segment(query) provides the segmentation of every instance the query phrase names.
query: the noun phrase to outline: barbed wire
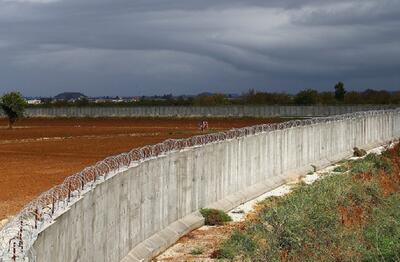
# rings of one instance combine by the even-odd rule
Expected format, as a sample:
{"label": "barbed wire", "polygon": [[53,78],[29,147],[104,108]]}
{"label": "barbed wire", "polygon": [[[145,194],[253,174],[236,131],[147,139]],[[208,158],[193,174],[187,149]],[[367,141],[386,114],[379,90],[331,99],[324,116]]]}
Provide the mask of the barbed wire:
{"label": "barbed wire", "polygon": [[66,178],[62,184],[58,185],[43,193],[27,205],[0,230],[0,262],[17,261],[35,261],[34,251],[32,247],[39,233],[65,209],[77,201],[87,192],[93,189],[97,183],[100,183],[124,169],[128,168],[132,165],[168,153],[185,149],[238,138],[279,130],[335,121],[340,121],[377,115],[388,114],[396,114],[400,113],[400,109],[387,110],[359,112],[340,115],[299,120],[293,120],[281,123],[265,124],[229,130],[229,131],[194,136],[186,139],[168,139],[161,143],[146,146],[139,148],[114,156],[108,157],[92,166],[87,167],[80,172]]}

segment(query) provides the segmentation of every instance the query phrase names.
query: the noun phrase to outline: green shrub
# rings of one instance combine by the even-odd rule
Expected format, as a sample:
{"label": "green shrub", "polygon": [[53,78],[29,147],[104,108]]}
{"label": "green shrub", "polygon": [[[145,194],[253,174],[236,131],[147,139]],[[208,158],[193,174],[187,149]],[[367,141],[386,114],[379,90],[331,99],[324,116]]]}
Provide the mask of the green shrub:
{"label": "green shrub", "polygon": [[232,221],[231,217],[223,211],[215,209],[208,209],[204,208],[206,209],[201,209],[200,212],[205,219],[205,224],[208,225],[212,226],[215,225],[222,225],[226,223],[227,222]]}
{"label": "green shrub", "polygon": [[390,173],[392,170],[391,163],[389,158],[382,155],[373,154],[369,154],[365,157],[365,161],[367,161],[373,164],[373,168],[376,170],[383,170]]}
{"label": "green shrub", "polygon": [[374,172],[377,170],[383,170],[387,172],[391,172],[391,164],[389,159],[388,158],[371,153],[372,154],[368,154],[365,158],[356,160],[351,162],[351,172],[354,173],[361,173]]}
{"label": "green shrub", "polygon": [[386,157],[371,153],[362,159],[358,159],[350,163],[352,173],[366,173],[370,172],[373,173],[377,171],[378,170],[382,170],[390,173],[392,169],[390,161],[390,159]]}

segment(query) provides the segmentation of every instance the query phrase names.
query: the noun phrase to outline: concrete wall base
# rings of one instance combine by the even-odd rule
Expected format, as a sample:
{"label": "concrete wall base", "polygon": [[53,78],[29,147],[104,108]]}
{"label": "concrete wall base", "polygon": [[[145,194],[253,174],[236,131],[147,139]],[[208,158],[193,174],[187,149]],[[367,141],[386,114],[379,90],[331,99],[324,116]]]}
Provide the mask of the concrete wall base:
{"label": "concrete wall base", "polygon": [[144,241],[131,250],[126,257],[121,260],[121,262],[133,262],[150,261],[154,257],[161,253],[174,244],[179,238],[200,227],[204,225],[204,217],[197,211],[171,224],[167,227]]}

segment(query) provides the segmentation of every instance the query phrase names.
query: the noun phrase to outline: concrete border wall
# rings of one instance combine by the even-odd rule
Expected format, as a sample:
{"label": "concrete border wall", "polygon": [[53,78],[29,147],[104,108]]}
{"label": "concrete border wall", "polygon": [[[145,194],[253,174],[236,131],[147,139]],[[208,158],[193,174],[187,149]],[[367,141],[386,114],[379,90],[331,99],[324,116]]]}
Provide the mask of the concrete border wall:
{"label": "concrete border wall", "polygon": [[31,117],[167,117],[171,116],[188,117],[202,117],[206,116],[225,117],[268,117],[273,116],[294,117],[328,116],[363,111],[388,109],[395,108],[395,106],[389,105],[376,105],[332,106],[259,106],[234,105],[230,106],[215,106],[205,107],[183,106],[160,106],[116,107],[65,107],[43,108],[28,108],[26,112],[26,116]]}
{"label": "concrete border wall", "polygon": [[120,173],[94,188],[62,214],[39,235],[33,246],[36,261],[84,261],[109,262],[146,260],[162,251],[181,236],[192,229],[201,225],[202,221],[197,212],[200,208],[209,206],[221,208],[226,210],[282,184],[289,178],[311,169],[310,165],[322,166],[342,158],[350,154],[355,146],[366,148],[386,142],[400,136],[400,111],[382,111],[377,113],[365,114],[344,118],[338,117],[324,122],[259,133],[168,153],[164,155],[139,163]]}

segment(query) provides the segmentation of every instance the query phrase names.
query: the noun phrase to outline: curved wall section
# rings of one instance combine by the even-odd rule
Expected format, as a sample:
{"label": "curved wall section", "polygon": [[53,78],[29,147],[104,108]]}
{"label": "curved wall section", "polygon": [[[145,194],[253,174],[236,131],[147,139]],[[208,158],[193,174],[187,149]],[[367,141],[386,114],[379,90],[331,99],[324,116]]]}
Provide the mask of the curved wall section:
{"label": "curved wall section", "polygon": [[264,105],[229,105],[227,106],[144,106],[120,107],[78,107],[30,108],[26,109],[26,115],[30,117],[171,117],[175,116],[180,117],[237,117],[301,117],[326,116],[343,114],[371,110],[395,109],[396,105],[356,105],[334,106],[282,106],[276,105],[272,106]]}
{"label": "curved wall section", "polygon": [[[29,249],[28,256],[37,261],[93,261],[100,262],[137,261],[142,258],[147,259],[164,249],[186,231],[178,228],[180,223],[189,228],[182,219],[188,218],[202,207],[213,206],[229,209],[249,199],[280,185],[293,176],[311,169],[311,165],[322,166],[342,158],[350,154],[355,146],[365,148],[384,143],[400,136],[400,110],[391,110],[347,115],[307,121],[293,121],[282,129],[271,126],[262,126],[244,129],[244,135],[231,136],[227,135],[201,146],[194,146],[164,153],[156,157],[136,162],[100,183],[95,185],[55,218],[52,222],[43,228]],[[194,217],[193,224],[201,225]]]}

